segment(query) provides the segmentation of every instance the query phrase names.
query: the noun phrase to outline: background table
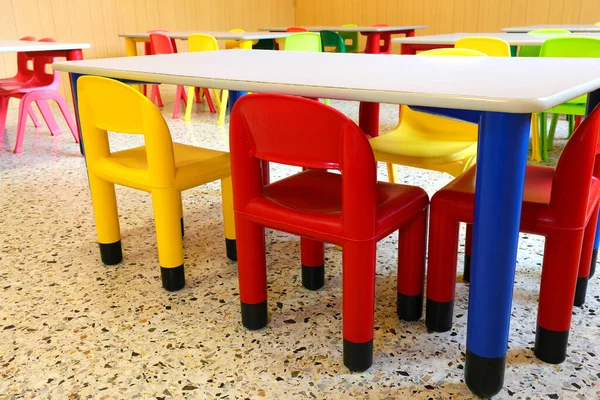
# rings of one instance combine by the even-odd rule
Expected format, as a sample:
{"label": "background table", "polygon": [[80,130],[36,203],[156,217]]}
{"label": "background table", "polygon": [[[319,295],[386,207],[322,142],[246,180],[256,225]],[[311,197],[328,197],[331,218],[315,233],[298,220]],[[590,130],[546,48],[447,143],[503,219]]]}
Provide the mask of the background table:
{"label": "background table", "polygon": [[540,25],[535,25],[515,27],[511,27],[500,29],[504,32],[517,33],[525,33],[533,30],[542,29],[564,29],[568,30],[572,32],[600,32],[600,26],[593,24],[544,24]]}
{"label": "background table", "polygon": [[[202,34],[214,36],[218,40],[228,40],[251,41],[265,39],[281,39],[285,38],[291,34],[284,31],[280,33],[270,32],[240,32],[218,31],[175,31],[171,32],[163,32],[164,34],[173,39],[186,40],[193,34]],[[148,42],[150,38],[150,34],[147,32],[142,33],[130,33],[120,34],[117,36],[125,38],[126,48],[126,54],[129,56],[138,56],[136,43],[141,42]]]}
{"label": "background table", "polygon": [[586,93],[596,91],[589,97],[593,107],[600,96],[600,59],[560,59],[481,57],[430,57],[361,55],[353,54],[278,52],[258,52],[234,50],[222,52],[185,53],[147,57],[131,57],[56,63],[54,68],[72,73],[75,82],[82,73],[121,79],[245,91],[279,93],[308,97],[405,104],[418,106],[478,110],[481,115],[477,164],[472,260],[465,374],[466,383],[475,394],[488,397],[502,389],[505,368],[525,171],[530,129],[531,113],[540,112]]}

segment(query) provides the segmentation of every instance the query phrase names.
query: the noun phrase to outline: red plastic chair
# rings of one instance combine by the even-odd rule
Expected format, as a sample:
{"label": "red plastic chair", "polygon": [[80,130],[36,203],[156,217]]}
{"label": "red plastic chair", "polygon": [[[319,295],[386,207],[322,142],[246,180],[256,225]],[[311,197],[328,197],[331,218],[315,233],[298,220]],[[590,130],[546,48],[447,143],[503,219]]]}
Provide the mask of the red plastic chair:
{"label": "red plastic chair", "polygon": [[[29,81],[16,83],[11,85],[7,84],[0,86],[0,139],[4,133],[9,101],[11,97],[21,99],[19,111],[16,142],[14,153],[21,153],[27,118],[33,102],[37,103],[50,130],[53,135],[59,134],[60,130],[46,101],[53,100],[57,103],[72,133],[76,143],[79,143],[79,134],[73,118],[62,95],[57,91],[60,85],[60,75],[58,71],[47,72],[47,67],[54,62],[54,57],[37,56],[33,57],[33,76]],[[46,38],[39,41],[52,42],[56,41],[50,38]]]}
{"label": "red plastic chair", "polygon": [[[161,94],[160,95],[159,85],[151,85],[151,100],[159,107],[163,107],[164,105],[162,101]],[[144,55],[150,55],[154,54],[152,50],[151,42],[144,42]],[[178,53],[175,39],[170,39],[175,53]],[[164,33],[169,31],[163,30],[151,30],[147,33]],[[147,96],[147,85],[142,85],[142,93]]]}
{"label": "red plastic chair", "polygon": [[[391,54],[392,45],[391,34],[389,33],[380,33],[379,35],[371,34],[367,37],[367,42],[366,49],[376,49],[379,45],[379,49],[378,53],[383,54]],[[373,27],[385,27],[389,26],[389,24],[374,24]],[[371,50],[370,53],[376,53],[376,51]],[[377,36],[380,40],[375,40]],[[382,41],[385,43],[381,44],[381,42]]]}
{"label": "red plastic chair", "polygon": [[[590,268],[598,211],[600,188],[600,144],[598,138],[600,131],[600,109],[596,108],[593,112],[581,125],[566,145],[555,169],[547,167],[527,166],[523,199],[520,231],[545,236],[545,244],[539,303],[535,350],[536,357],[549,363],[561,363],[565,358],[573,304],[580,305],[584,303]],[[459,221],[472,224],[473,218],[476,166],[433,195],[431,203],[427,290],[427,326],[430,330],[441,332],[451,329],[455,286]],[[479,229],[495,229],[490,227],[483,227]]]}
{"label": "red plastic chair", "polygon": [[286,29],[286,32],[307,32],[309,31],[305,28],[301,27],[290,27]]}
{"label": "red plastic chair", "polygon": [[[249,330],[259,329],[267,325],[267,291],[264,228],[276,229],[301,236],[303,286],[314,291],[324,285],[324,241],[343,246],[343,316],[344,362],[351,371],[364,371],[372,364],[375,280],[376,242],[399,229],[398,292],[398,314],[401,319],[415,321],[421,317],[428,198],[425,191],[417,187],[377,182],[375,160],[366,136],[357,125],[337,110],[314,101],[298,97],[269,94],[255,94],[242,97],[235,105],[230,120],[230,145],[237,243],[242,322]],[[263,160],[303,167],[304,171],[268,185],[263,184],[261,165]],[[341,174],[331,173],[326,170],[339,170]]]}

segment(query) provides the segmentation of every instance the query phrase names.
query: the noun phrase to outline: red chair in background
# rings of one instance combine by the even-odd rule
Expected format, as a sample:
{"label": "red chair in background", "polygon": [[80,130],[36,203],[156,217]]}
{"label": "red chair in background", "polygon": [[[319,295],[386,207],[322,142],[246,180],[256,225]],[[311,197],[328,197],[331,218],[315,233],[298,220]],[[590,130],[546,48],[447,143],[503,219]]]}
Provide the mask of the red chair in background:
{"label": "red chair in background", "polygon": [[[520,231],[545,236],[545,243],[541,282],[535,347],[534,352],[540,360],[550,363],[560,363],[565,360],[573,305],[582,305],[585,300],[597,220],[600,191],[600,109],[596,108],[593,112],[580,126],[566,145],[555,168],[535,166],[527,166],[524,190]],[[428,266],[426,323],[429,330],[442,332],[451,329],[455,288],[459,221],[473,224],[474,195],[476,170],[475,166],[434,195],[431,202]],[[483,227],[479,229],[495,229],[490,227]]]}
{"label": "red chair in background", "polygon": [[301,27],[290,27],[286,29],[286,32],[307,32],[309,31],[305,28]]}
{"label": "red chair in background", "polygon": [[[163,107],[164,105],[162,101],[161,94],[160,95],[159,85],[153,84],[151,87],[151,100],[159,107]],[[152,50],[151,42],[149,41],[144,43],[144,55],[150,55],[154,54]],[[164,33],[169,31],[163,30],[152,30],[148,31],[149,34],[154,33]],[[176,54],[177,52],[177,48],[176,44],[175,39],[171,39],[173,49]],[[147,96],[147,85],[142,85],[142,93]]]}
{"label": "red chair in background", "polygon": [[[314,291],[324,285],[324,242],[341,245],[343,249],[343,317],[344,363],[351,371],[364,371],[372,365],[373,345],[376,246],[379,240],[399,229],[398,290],[398,315],[403,320],[415,321],[421,318],[428,200],[426,192],[420,188],[377,181],[375,160],[366,136],[355,123],[337,110],[314,101],[298,97],[268,94],[255,94],[241,97],[234,107],[230,121],[230,149],[233,185],[242,322],[249,330],[259,329],[267,325],[267,288],[264,231],[266,227],[301,236],[303,286]],[[261,171],[262,161],[268,161],[303,167],[304,171],[265,186]],[[341,174],[331,173],[326,170],[339,170]]]}
{"label": "red chair in background", "polygon": [[[380,33],[379,35],[375,34],[370,34],[367,38],[367,42],[366,49],[371,49],[364,52],[369,53],[390,54],[392,48],[391,33]],[[385,27],[390,26],[387,24],[374,24],[373,27]],[[379,51],[374,50],[379,47]],[[380,44],[382,40],[385,43]]]}
{"label": "red chair in background", "polygon": [[[52,134],[56,135],[61,132],[46,101],[53,100],[57,103],[72,133],[76,143],[79,143],[79,134],[73,118],[62,95],[57,91],[60,85],[60,75],[58,71],[47,72],[47,68],[54,62],[54,57],[35,56],[33,60],[33,74],[30,80],[26,81],[0,85],[0,138],[3,137],[10,98],[20,98],[20,102],[16,142],[14,153],[21,153],[27,118],[31,111],[31,105],[34,101],[38,106]],[[39,41],[52,42],[56,41],[50,38],[46,38]]]}

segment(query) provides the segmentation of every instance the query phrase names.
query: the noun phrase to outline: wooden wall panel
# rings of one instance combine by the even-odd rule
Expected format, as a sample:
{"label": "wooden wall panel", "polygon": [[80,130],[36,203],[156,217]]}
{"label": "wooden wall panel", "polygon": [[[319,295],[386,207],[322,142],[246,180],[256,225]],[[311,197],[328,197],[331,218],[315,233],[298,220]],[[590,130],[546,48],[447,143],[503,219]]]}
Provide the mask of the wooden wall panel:
{"label": "wooden wall panel", "polygon": [[[117,38],[118,33],[133,32],[142,32],[153,29],[180,30],[228,30],[234,28],[241,28],[247,30],[255,30],[260,27],[278,25],[289,26],[294,25],[295,17],[294,0],[0,0],[0,38],[11,39],[25,36],[52,37],[59,41],[80,42],[90,43],[92,48],[84,51],[84,58],[116,57],[125,55],[124,39]],[[0,54],[0,77],[11,76],[16,72],[16,54]],[[182,51],[188,50],[185,42],[178,42]],[[63,84],[63,95],[68,86]],[[64,74],[63,83],[68,78]],[[70,95],[65,96],[70,102]]]}

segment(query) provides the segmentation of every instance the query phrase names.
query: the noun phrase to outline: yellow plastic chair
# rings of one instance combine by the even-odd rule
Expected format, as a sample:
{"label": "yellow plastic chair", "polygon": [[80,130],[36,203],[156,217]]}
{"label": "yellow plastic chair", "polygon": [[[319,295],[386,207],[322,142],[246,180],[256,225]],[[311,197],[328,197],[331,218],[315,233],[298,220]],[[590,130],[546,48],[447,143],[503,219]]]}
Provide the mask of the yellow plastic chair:
{"label": "yellow plastic chair", "polygon": [[[210,35],[200,34],[194,34],[189,36],[188,41],[188,50],[191,52],[214,51],[219,50],[216,38]],[[193,101],[187,101],[184,119],[186,121],[191,119],[191,114],[193,105]],[[216,89],[212,89],[215,98],[215,102],[219,111],[221,107],[221,102],[219,97],[219,93]],[[188,99],[193,99],[195,88],[190,86],[187,90],[187,95]],[[202,96],[204,92],[200,91],[200,96]]]}
{"label": "yellow plastic chair", "polygon": [[[397,182],[397,171],[394,164],[406,165],[414,167],[446,172],[453,176],[457,176],[471,167],[476,161],[478,126],[474,124],[433,115],[412,110],[403,104],[400,108],[400,118],[397,127],[391,132],[370,139],[376,160],[387,163],[389,181],[393,183]],[[444,48],[425,51],[419,54],[425,56],[487,56],[479,51],[467,49]]]}
{"label": "yellow plastic chair", "polygon": [[[121,239],[114,184],[118,184],[151,193],[153,206],[159,257],[163,287],[168,291],[180,290],[185,284],[182,240],[183,226],[181,191],[217,180],[221,180],[223,209],[227,254],[230,259],[236,260],[236,250],[229,153],[201,148],[172,142],[169,129],[160,111],[151,101],[133,88],[115,80],[92,76],[83,76],[78,81],[78,102],[82,134],[85,140],[86,161],[101,257],[104,264],[113,265],[120,263],[122,259]],[[111,152],[107,131],[144,135],[145,146],[115,152]]]}
{"label": "yellow plastic chair", "polygon": [[455,44],[455,48],[476,50],[492,57],[511,57],[511,52],[509,43],[504,40],[498,38],[473,36],[474,37],[467,37],[457,40]]}

